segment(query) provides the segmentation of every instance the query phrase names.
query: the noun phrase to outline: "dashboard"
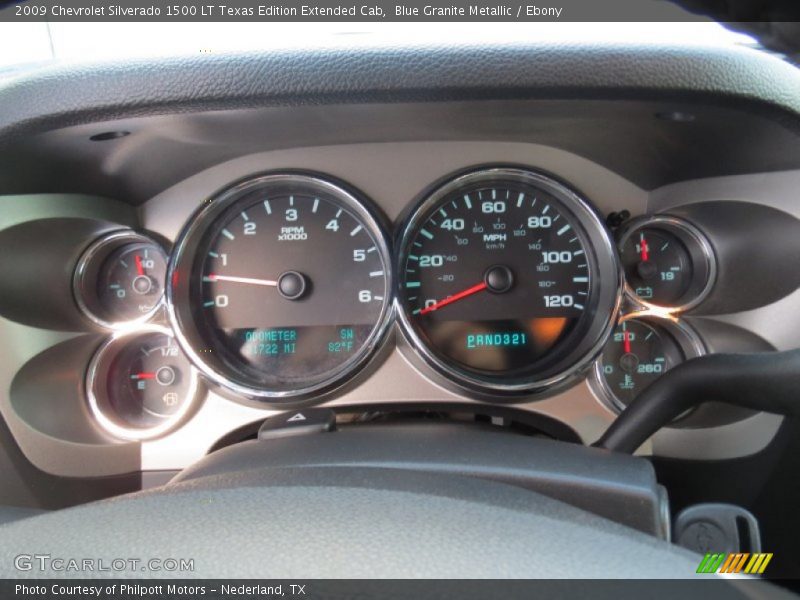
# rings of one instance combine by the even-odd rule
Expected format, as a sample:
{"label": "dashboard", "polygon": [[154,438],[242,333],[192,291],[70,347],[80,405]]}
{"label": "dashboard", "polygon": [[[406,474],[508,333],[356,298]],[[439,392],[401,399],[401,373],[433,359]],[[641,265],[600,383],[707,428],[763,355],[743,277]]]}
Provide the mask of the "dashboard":
{"label": "dashboard", "polygon": [[[4,340],[0,378],[8,390],[0,409],[23,454],[42,471],[67,478],[181,470],[228,440],[245,439],[268,415],[322,404],[350,414],[379,410],[451,410],[483,416],[500,425],[526,420],[554,436],[591,444],[644,387],[678,364],[702,354],[787,349],[797,346],[800,225],[798,165],[777,162],[782,144],[797,143],[770,118],[698,101],[628,100],[631,104],[547,99],[448,99],[439,102],[367,103],[215,110],[193,114],[135,115],[48,130],[20,142],[19,162],[39,151],[54,173],[38,190],[25,168],[8,178],[2,206],[0,276],[9,283],[0,299],[0,332]],[[749,456],[768,446],[783,418],[712,402],[681,416],[640,449],[640,453],[695,461]],[[761,146],[755,149],[727,127],[732,114]],[[698,156],[724,143],[719,161]],[[706,148],[692,150],[689,141],[708,138]]]}

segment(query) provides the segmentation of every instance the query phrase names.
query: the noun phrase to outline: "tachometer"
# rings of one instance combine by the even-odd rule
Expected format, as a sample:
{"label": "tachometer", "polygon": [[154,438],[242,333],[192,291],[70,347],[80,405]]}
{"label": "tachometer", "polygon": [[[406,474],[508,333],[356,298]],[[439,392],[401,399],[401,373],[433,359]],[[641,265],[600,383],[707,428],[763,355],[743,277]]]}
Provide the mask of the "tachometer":
{"label": "tachometer", "polygon": [[609,334],[618,304],[621,285],[620,271],[606,229],[592,208],[571,190],[544,175],[524,170],[499,168],[473,172],[453,179],[429,195],[406,223],[399,250],[399,297],[401,321],[408,339],[431,367],[462,387],[486,393],[535,393],[566,381],[589,364]]}
{"label": "tachometer", "polygon": [[276,173],[240,184],[204,206],[181,235],[169,274],[168,307],[185,351],[210,379],[246,396],[263,399],[296,398],[324,392],[342,382],[371,356],[391,324],[391,265],[386,237],[379,220],[362,200],[340,186],[313,176]]}

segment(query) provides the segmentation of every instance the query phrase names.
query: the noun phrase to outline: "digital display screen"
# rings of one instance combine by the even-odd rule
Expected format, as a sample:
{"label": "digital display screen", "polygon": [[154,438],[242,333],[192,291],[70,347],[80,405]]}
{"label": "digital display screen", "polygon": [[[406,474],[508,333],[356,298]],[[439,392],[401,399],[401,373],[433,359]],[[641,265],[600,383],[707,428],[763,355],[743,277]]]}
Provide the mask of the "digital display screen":
{"label": "digital display screen", "polygon": [[483,347],[508,347],[523,346],[527,344],[527,334],[519,332],[508,332],[506,333],[485,333],[467,334],[466,339],[466,347],[469,349],[475,349]]}
{"label": "digital display screen", "polygon": [[485,371],[512,371],[528,368],[548,354],[574,327],[577,319],[562,317],[474,321],[459,320],[429,319],[427,330],[432,343],[448,358],[470,368]]}
{"label": "digital display screen", "polygon": [[368,338],[372,328],[368,325],[346,325],[315,325],[295,327],[261,328],[233,328],[217,330],[220,341],[238,362],[245,364],[253,376],[269,377],[273,384],[287,383],[297,379],[308,378],[311,373],[321,377],[338,368],[354,354]]}

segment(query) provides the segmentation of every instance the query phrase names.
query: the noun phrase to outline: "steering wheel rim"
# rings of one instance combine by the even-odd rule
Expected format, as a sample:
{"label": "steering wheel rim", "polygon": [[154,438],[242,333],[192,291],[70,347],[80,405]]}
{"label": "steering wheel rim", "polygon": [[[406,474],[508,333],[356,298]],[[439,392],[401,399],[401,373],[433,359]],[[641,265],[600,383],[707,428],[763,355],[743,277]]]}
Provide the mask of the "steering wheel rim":
{"label": "steering wheel rim", "polygon": [[547,497],[511,485],[463,476],[423,473],[402,469],[316,467],[251,469],[208,476],[3,525],[2,576],[79,577],[88,574],[13,570],[14,554],[47,531],[50,556],[81,558],[88,553],[107,562],[125,557],[194,559],[194,571],[184,573],[128,571],[105,574],[113,577],[294,578],[659,578],[694,576],[699,557],[686,550]]}

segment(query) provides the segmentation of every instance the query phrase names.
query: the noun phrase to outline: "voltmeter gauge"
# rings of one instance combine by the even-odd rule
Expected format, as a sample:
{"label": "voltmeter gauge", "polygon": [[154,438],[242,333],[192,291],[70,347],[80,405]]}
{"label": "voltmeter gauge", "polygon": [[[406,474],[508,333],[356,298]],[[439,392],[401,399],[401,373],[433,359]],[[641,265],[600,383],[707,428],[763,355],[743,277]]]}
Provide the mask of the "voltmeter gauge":
{"label": "voltmeter gauge", "polygon": [[629,404],[647,387],[665,373],[684,361],[704,353],[704,346],[693,330],[687,325],[671,321],[639,318],[626,320],[617,326],[595,367],[595,378],[602,396],[616,410],[622,410]]}
{"label": "voltmeter gauge", "polygon": [[673,217],[660,215],[631,221],[620,231],[619,248],[625,274],[628,292],[645,304],[669,308],[677,311],[687,310],[699,304],[708,294],[713,286],[716,270],[715,256],[711,245],[703,233],[686,221]]}
{"label": "voltmeter gauge", "polygon": [[91,321],[103,327],[113,329],[148,320],[160,306],[163,297],[167,258],[166,253],[158,243],[146,236],[130,231],[120,231],[104,236],[91,245],[80,259],[73,278],[74,295],[79,308]]}
{"label": "voltmeter gauge", "polygon": [[116,437],[124,439],[146,439],[160,436],[178,425],[190,409],[197,393],[197,373],[178,346],[170,330],[152,325],[143,329],[116,335],[106,342],[97,352],[90,365],[87,375],[87,397],[90,410],[99,426]]}

